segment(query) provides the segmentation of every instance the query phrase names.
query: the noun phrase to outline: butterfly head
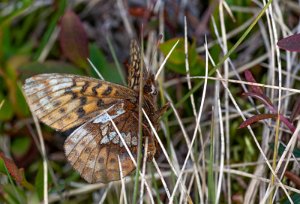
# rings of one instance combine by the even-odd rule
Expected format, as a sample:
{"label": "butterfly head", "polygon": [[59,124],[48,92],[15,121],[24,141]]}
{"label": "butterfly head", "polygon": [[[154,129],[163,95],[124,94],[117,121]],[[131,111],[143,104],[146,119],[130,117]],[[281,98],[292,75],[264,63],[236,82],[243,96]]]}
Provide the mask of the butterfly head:
{"label": "butterfly head", "polygon": [[144,86],[144,90],[143,90],[145,94],[153,95],[157,95],[157,92],[154,79],[154,75],[152,73],[147,79],[145,82]]}

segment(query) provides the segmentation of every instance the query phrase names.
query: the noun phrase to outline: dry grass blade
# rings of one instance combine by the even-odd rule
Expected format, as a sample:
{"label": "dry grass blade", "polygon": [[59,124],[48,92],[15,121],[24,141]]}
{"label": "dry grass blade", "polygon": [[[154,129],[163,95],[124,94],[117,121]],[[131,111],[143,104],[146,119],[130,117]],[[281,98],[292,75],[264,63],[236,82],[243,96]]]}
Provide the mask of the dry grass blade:
{"label": "dry grass blade", "polygon": [[[165,93],[166,98],[170,101],[170,105],[175,115],[180,127],[183,134],[185,140],[187,144],[188,149],[192,148],[190,140],[182,122],[177,111],[174,106],[173,103],[167,93]],[[203,200],[203,197],[201,189],[201,185],[200,180],[198,173],[198,168],[199,168],[197,164],[199,163],[194,159],[194,154],[191,154],[191,158],[193,165],[194,170],[194,174],[196,178],[197,187],[198,189],[199,197],[202,203]]]}
{"label": "dry grass blade", "polygon": [[[40,125],[37,118],[32,110],[30,109],[34,122],[36,129],[38,137],[38,139],[40,147],[40,152],[42,157],[43,169],[43,201],[44,203],[48,203],[48,164],[47,160],[46,151],[45,145],[42,133]],[[24,92],[23,95],[24,96],[25,96]]]}
{"label": "dry grass blade", "polygon": [[156,74],[155,75],[155,80],[157,80],[159,75],[163,69],[163,68],[165,65],[165,64],[172,53],[173,51],[176,47],[179,42],[179,40],[177,40],[177,41],[171,49],[168,54],[165,58],[163,62],[161,64]]}
{"label": "dry grass blade", "polygon": [[224,170],[224,166],[225,148],[224,130],[224,129],[222,121],[223,121],[222,117],[222,113],[220,100],[218,100],[218,112],[219,116],[220,134],[221,148],[220,165],[219,169],[220,167],[219,173],[220,171],[217,187],[217,192],[216,197],[217,195],[216,202],[217,203],[219,203],[219,199],[220,199],[222,183],[223,179]]}
{"label": "dry grass blade", "polygon": [[[140,203],[141,204],[143,203],[144,191],[144,180],[142,180],[140,188],[140,195],[139,199]],[[143,158],[143,162],[142,175],[145,176],[146,168],[147,158],[147,154],[144,154]],[[148,152],[148,138],[147,136],[145,143],[145,152]]]}
{"label": "dry grass blade", "polygon": [[[242,81],[230,79],[227,79],[221,78],[218,76],[216,77],[207,77],[208,78],[206,79],[212,80],[224,82],[228,82],[238,84],[243,84],[248,85],[257,86],[265,88],[269,88],[277,90],[281,89],[282,90],[291,92],[296,93],[300,93],[300,90],[298,89],[289,88],[283,87],[279,87],[275,85],[270,85],[259,83],[257,83]],[[203,79],[207,78],[204,76],[194,76],[196,77],[191,77],[191,79]]]}
{"label": "dry grass blade", "polygon": [[[293,153],[294,148],[296,144],[296,142],[300,132],[300,120],[298,120],[297,127],[286,147],[283,153],[280,158],[279,162],[278,162],[275,170],[276,174],[277,175],[280,169],[281,170],[283,168],[282,172],[285,172],[287,167],[289,163],[289,161]],[[272,199],[272,203],[274,201],[276,193],[278,190],[278,186],[271,186],[271,181],[269,185],[269,190],[264,197],[261,202],[264,203],[269,196],[269,192],[270,193],[276,188],[274,195]],[[284,173],[282,173],[280,177],[280,179],[284,179],[283,178]],[[282,163],[285,159],[286,157],[286,162]],[[283,167],[281,166],[284,165]]]}
{"label": "dry grass blade", "polygon": [[[188,88],[190,90],[192,89],[190,72],[188,56],[188,44],[187,31],[187,27],[186,16],[184,19],[184,41],[185,61],[186,74],[187,78]],[[200,199],[201,202],[203,202],[203,196],[201,190],[201,185],[199,176],[197,172],[198,165],[195,162],[194,156],[195,155],[191,154],[193,163],[194,164],[196,180],[197,185]],[[172,108],[176,115],[177,120],[179,121],[180,127],[184,135],[185,139],[188,144],[188,148],[192,148],[190,146],[190,141],[188,138],[186,133],[185,132],[182,124],[177,113],[176,112],[175,107],[172,107]],[[190,96],[191,103],[193,112],[195,118],[195,122],[197,119],[197,114],[194,96],[193,93]],[[198,130],[199,132],[201,145],[203,148],[203,141],[200,127]],[[204,165],[203,168],[205,168]]]}
{"label": "dry grass blade", "polygon": [[[285,188],[280,180],[276,175],[271,165],[268,161],[266,156],[263,151],[259,143],[256,138],[254,133],[251,128],[251,127],[248,126],[248,128],[255,143],[261,154],[261,155],[265,161],[267,165],[279,184],[282,188],[286,195],[289,200],[292,201]],[[246,119],[242,112],[237,104],[236,100],[235,100],[230,91],[224,82],[222,80],[222,84],[225,89],[229,94],[229,96],[236,109],[237,109],[239,113],[243,119],[243,120],[247,120]],[[223,78],[218,70],[216,71],[219,78]],[[213,58],[210,58],[212,62],[213,63],[214,63],[212,59]]]}
{"label": "dry grass blade", "polygon": [[100,198],[99,204],[103,204],[104,203],[109,190],[110,190],[110,189],[112,185],[113,184],[109,184],[102,195],[101,200]]}
{"label": "dry grass blade", "polygon": [[[30,1],[17,3],[13,1],[1,2],[0,23],[4,35],[0,61],[0,122],[0,151],[3,157],[13,160],[13,167],[6,164],[8,174],[1,177],[1,187],[0,200],[7,204],[15,200],[21,203],[34,201],[27,196],[33,194],[40,203],[74,202],[115,203],[229,203],[274,203],[283,202],[296,203],[300,196],[300,191],[294,187],[300,185],[298,179],[300,166],[297,143],[300,138],[299,103],[299,62],[297,44],[280,50],[277,41],[292,35],[297,31],[300,3],[268,0],[247,2],[236,0],[186,1],[155,1],[139,2],[91,0],[70,2],[63,0],[58,3]],[[18,88],[19,83],[24,83],[25,100]],[[74,33],[74,28],[80,28],[80,32]],[[45,124],[40,127],[37,118]],[[25,108],[27,101],[31,109]],[[166,102],[170,105],[164,110]]]}
{"label": "dry grass blade", "polygon": [[[172,170],[177,177],[178,175],[178,173],[175,168],[171,161],[170,157],[169,157],[167,152],[165,148],[156,131],[154,127],[144,109],[142,109],[143,111],[143,113],[146,119],[150,125],[151,129],[153,132],[163,152]],[[186,189],[184,185],[180,180],[179,182],[181,185],[182,190],[186,193]],[[178,183],[178,180],[177,181]]]}
{"label": "dry grass blade", "polygon": [[169,200],[170,198],[170,192],[168,188],[167,184],[161,171],[160,172],[160,168],[159,166],[155,160],[154,157],[152,161],[158,173],[158,175],[159,175],[165,190],[166,194],[168,198]]}
{"label": "dry grass blade", "polygon": [[[126,143],[126,142],[122,136],[118,128],[110,116],[109,117],[111,122],[119,137],[122,142],[134,165],[137,166],[137,163],[130,150]],[[143,180],[145,181],[145,185],[148,193],[151,200],[151,203],[154,203],[152,192],[146,180],[145,179],[144,175],[139,170],[139,173],[142,179]]]}
{"label": "dry grass blade", "polygon": [[127,204],[127,197],[125,189],[126,189],[125,182],[124,183],[124,178],[123,174],[122,167],[119,155],[118,156],[118,160],[120,172],[121,182],[121,190],[120,203],[123,203],[123,199],[124,199],[124,203]]}
{"label": "dry grass blade", "polygon": [[103,76],[101,74],[91,61],[90,59],[87,59],[89,63],[98,76],[101,80],[104,80]]}
{"label": "dry grass blade", "polygon": [[[183,164],[182,169],[178,177],[178,179],[174,187],[173,192],[169,201],[169,203],[172,203],[177,189],[178,187],[179,182],[180,182],[186,165],[190,154],[191,154],[192,148],[193,145],[196,138],[197,131],[199,124],[203,108],[205,98],[207,82],[207,79],[205,79],[204,85],[204,89],[201,102],[199,109],[199,110],[196,123],[195,131],[194,131],[191,143],[191,148],[189,148],[188,152]],[[206,72],[205,76],[208,76],[208,60],[206,60]],[[206,59],[208,59],[207,56],[209,55],[206,55]]]}

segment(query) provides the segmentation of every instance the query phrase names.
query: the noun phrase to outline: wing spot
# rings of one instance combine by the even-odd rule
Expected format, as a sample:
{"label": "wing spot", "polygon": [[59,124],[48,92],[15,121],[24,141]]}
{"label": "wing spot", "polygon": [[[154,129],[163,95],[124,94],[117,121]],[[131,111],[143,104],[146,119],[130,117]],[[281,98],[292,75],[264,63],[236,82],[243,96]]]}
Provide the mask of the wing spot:
{"label": "wing spot", "polygon": [[111,158],[110,161],[110,163],[116,163],[116,159],[115,158]]}
{"label": "wing spot", "polygon": [[91,148],[90,147],[86,147],[84,151],[85,153],[89,153],[91,150]]}
{"label": "wing spot", "polygon": [[97,103],[97,107],[101,107],[100,108],[104,106],[105,104],[103,100],[102,99],[98,99]]}
{"label": "wing spot", "polygon": [[115,94],[114,92],[115,96],[119,96],[119,94],[118,90],[115,90]]}
{"label": "wing spot", "polygon": [[81,107],[77,110],[77,114],[79,118],[83,117],[85,114],[85,110]]}
{"label": "wing spot", "polygon": [[104,163],[104,158],[103,157],[99,157],[98,162],[100,163]]}
{"label": "wing spot", "polygon": [[65,91],[65,94],[70,94],[71,95],[71,99],[75,99],[79,96],[74,92],[73,92],[71,88],[67,88]]}
{"label": "wing spot", "polygon": [[60,113],[64,114],[66,110],[65,108],[60,108],[59,111]]}
{"label": "wing spot", "polygon": [[71,88],[66,88],[65,90],[65,94],[71,94],[72,92]]}
{"label": "wing spot", "polygon": [[129,169],[130,167],[131,166],[123,163],[122,166],[123,171],[125,169]]}
{"label": "wing spot", "polygon": [[79,157],[77,161],[78,164],[82,164],[83,162]]}
{"label": "wing spot", "polygon": [[98,95],[97,89],[101,87],[102,85],[103,84],[99,83],[97,85],[92,88],[92,91],[94,95]]}
{"label": "wing spot", "polygon": [[54,102],[53,105],[55,107],[57,107],[61,105],[61,101],[58,100]]}
{"label": "wing spot", "polygon": [[82,93],[84,93],[87,89],[89,86],[89,82],[87,81],[86,80],[84,85],[83,85],[81,90],[79,91]]}
{"label": "wing spot", "polygon": [[110,94],[112,91],[112,87],[108,86],[106,90],[101,94],[105,96],[106,96]]}
{"label": "wing spot", "polygon": [[87,100],[87,98],[83,96],[84,97],[80,97],[80,105],[82,106],[86,104]]}
{"label": "wing spot", "polygon": [[70,94],[72,95],[71,99],[75,99],[79,96],[75,93],[73,92]]}

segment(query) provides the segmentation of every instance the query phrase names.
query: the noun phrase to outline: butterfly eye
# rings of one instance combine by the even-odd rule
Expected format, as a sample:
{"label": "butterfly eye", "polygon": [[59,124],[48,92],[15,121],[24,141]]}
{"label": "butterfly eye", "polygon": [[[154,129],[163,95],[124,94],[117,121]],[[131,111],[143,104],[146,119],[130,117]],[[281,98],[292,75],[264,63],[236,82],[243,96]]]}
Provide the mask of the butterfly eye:
{"label": "butterfly eye", "polygon": [[144,93],[154,95],[158,94],[157,93],[157,91],[154,85],[153,84],[149,85],[147,83],[144,87]]}
{"label": "butterfly eye", "polygon": [[150,94],[155,95],[157,95],[157,91],[154,85],[152,83],[151,87],[151,91]]}

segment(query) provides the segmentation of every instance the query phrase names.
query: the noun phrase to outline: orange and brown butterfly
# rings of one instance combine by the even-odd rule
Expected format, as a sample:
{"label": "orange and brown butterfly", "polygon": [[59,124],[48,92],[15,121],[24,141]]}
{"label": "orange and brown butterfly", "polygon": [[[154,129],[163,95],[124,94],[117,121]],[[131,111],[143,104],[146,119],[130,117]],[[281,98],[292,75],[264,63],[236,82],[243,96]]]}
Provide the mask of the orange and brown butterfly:
{"label": "orange and brown butterfly", "polygon": [[[92,183],[99,182],[106,183],[110,181],[119,180],[121,175],[125,176],[131,173],[135,168],[134,164],[122,141],[124,141],[134,157],[137,155],[139,139],[144,146],[146,138],[148,138],[147,158],[149,162],[158,152],[158,144],[152,132],[149,124],[144,117],[142,121],[142,138],[139,138],[138,130],[139,98],[141,52],[137,42],[133,40],[131,46],[128,80],[128,87],[123,86],[105,81],[87,77],[67,74],[58,74],[54,73],[37,75],[27,79],[23,87],[26,99],[32,111],[42,122],[58,131],[65,131],[76,128],[66,140],[64,146],[66,158],[87,182]],[[143,93],[143,102],[142,106],[156,129],[158,128],[158,121],[169,105],[167,105],[160,109],[156,109],[155,96],[156,92],[153,75],[146,70],[143,75],[144,82]],[[113,120],[118,130],[114,129]],[[120,139],[119,134],[124,139]],[[120,169],[119,160],[121,165]]]}

